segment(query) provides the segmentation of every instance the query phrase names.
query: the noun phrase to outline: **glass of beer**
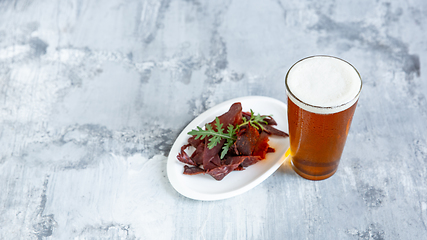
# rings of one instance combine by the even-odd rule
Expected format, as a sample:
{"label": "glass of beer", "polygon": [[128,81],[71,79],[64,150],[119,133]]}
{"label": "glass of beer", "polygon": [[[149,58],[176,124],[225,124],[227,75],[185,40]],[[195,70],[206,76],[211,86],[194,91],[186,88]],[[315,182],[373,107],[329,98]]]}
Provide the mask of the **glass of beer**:
{"label": "glass of beer", "polygon": [[323,180],[333,175],[337,170],[361,90],[362,82],[360,75],[352,65],[341,59],[330,56],[311,56],[303,59],[294,64],[289,70],[285,78],[285,82],[287,94],[288,117],[291,157],[291,164],[296,173],[309,180]]}

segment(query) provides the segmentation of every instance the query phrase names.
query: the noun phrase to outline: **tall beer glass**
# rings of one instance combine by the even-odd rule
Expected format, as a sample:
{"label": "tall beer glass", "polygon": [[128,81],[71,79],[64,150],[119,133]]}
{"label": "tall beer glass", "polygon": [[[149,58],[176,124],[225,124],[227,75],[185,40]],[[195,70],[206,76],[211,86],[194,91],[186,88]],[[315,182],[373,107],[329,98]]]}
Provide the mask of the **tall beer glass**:
{"label": "tall beer glass", "polygon": [[285,82],[288,100],[288,114],[291,156],[291,163],[294,170],[302,177],[312,180],[323,180],[333,175],[337,170],[360,93],[362,86],[362,80],[356,69],[349,63],[336,57],[326,56],[312,56],[299,61],[290,68],[285,78]]}

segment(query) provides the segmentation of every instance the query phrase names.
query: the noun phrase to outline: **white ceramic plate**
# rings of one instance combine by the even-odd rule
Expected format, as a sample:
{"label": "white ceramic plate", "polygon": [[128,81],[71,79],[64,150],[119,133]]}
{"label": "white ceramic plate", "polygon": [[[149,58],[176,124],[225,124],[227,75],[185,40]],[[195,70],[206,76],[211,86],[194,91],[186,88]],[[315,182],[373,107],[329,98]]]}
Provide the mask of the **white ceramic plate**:
{"label": "white ceramic plate", "polygon": [[176,157],[179,152],[181,147],[186,144],[190,136],[187,133],[198,126],[203,127],[206,123],[210,122],[219,116],[228,111],[231,105],[236,102],[241,102],[243,111],[253,110],[255,114],[268,115],[272,114],[277,123],[276,128],[288,133],[287,112],[287,108],[286,104],[278,100],[271,98],[259,96],[249,96],[229,100],[213,107],[200,115],[187,125],[185,129],[179,135],[172,147],[168,157],[167,168],[167,172],[169,180],[173,187],[181,194],[189,198],[208,201],[224,199],[236,196],[249,190],[258,185],[278,169],[286,158],[285,154],[289,146],[289,138],[270,136],[269,145],[275,149],[275,153],[268,153],[265,159],[255,164],[248,167],[242,171],[233,171],[220,181],[216,180],[208,174],[191,175],[184,175],[183,172],[185,164],[178,161]]}

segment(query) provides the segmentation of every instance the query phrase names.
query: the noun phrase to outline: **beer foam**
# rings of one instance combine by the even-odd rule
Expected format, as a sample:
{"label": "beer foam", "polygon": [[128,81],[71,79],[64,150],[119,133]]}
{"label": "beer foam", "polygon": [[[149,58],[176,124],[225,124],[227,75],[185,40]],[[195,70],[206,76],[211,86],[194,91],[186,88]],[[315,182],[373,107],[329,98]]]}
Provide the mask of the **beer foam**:
{"label": "beer foam", "polygon": [[285,83],[289,98],[297,105],[303,109],[312,112],[323,114],[329,114],[342,111],[352,106],[358,99],[362,84],[360,76],[354,67],[348,63],[338,58],[326,56],[315,56],[303,59],[292,66],[285,78]]}

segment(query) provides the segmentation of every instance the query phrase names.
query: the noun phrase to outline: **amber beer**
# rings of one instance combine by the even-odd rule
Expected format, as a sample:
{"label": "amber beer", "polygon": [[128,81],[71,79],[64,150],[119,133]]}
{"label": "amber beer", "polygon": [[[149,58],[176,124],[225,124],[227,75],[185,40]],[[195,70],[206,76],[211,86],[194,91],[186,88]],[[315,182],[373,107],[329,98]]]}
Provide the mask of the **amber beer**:
{"label": "amber beer", "polygon": [[343,60],[328,56],[313,56],[302,60],[293,65],[286,76],[285,81],[288,99],[288,118],[292,167],[302,177],[312,180],[323,180],[333,175],[337,170],[357,103],[362,85],[360,76],[355,68]]}

